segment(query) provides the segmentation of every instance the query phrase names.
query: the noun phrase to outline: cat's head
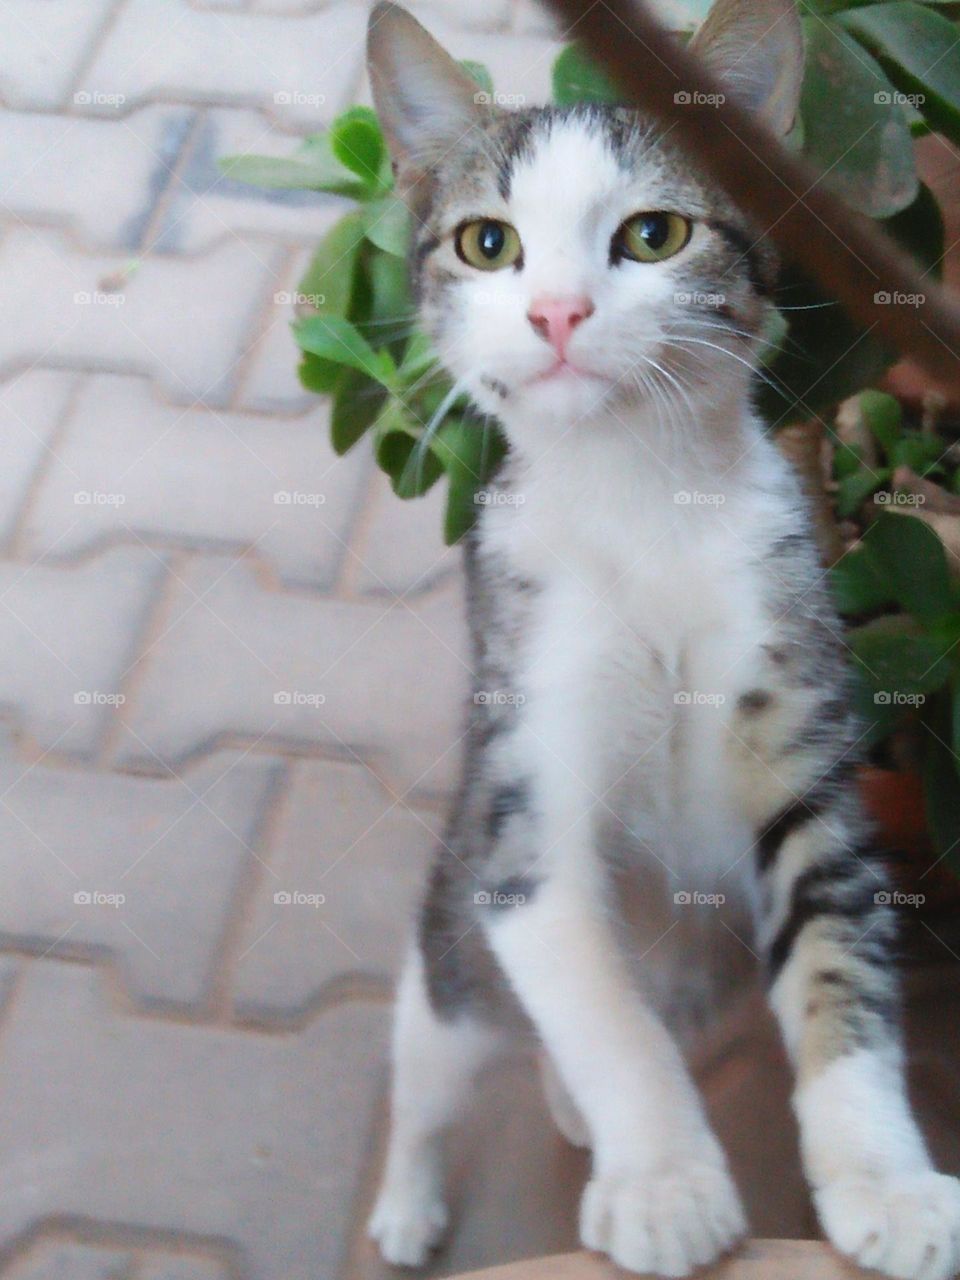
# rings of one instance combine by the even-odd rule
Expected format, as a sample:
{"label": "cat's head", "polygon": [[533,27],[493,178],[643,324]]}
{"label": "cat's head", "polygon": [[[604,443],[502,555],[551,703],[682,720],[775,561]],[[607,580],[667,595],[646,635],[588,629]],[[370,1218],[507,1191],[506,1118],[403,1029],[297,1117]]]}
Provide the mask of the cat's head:
{"label": "cat's head", "polygon": [[[368,51],[374,99],[390,145],[400,189],[413,212],[412,277],[423,323],[449,371],[480,407],[510,424],[534,421],[566,423],[624,411],[639,402],[680,405],[698,389],[746,385],[775,272],[774,254],[725,193],[695,170],[665,124],[624,108],[593,106],[503,110],[491,99],[403,8],[379,3],[371,14]],[[802,75],[803,41],[793,0],[719,0],[692,43],[738,100],[781,135],[790,129],[796,112]]]}

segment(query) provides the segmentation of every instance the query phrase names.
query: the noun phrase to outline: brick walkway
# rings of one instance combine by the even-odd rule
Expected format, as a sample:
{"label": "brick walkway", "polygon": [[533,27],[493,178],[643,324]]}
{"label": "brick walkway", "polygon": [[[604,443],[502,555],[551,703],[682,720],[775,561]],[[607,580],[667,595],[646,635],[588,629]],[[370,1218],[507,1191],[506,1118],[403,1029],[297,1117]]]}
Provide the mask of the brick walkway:
{"label": "brick walkway", "polygon": [[[295,136],[366,95],[362,65],[363,3],[308,0],[5,0],[0,10],[0,94],[5,105],[0,176],[0,684],[0,1274],[23,1280],[330,1280],[383,1274],[359,1235],[382,1135],[385,1036],[391,983],[412,903],[453,776],[464,673],[457,557],[440,546],[438,500],[399,504],[362,451],[338,461],[327,444],[327,407],[298,388],[287,301],[314,241],[341,211],[336,200],[262,194],[219,177],[216,157],[241,150],[287,153]],[[496,1076],[453,1161],[464,1228],[438,1271],[573,1245],[571,1208],[583,1163],[548,1129],[525,1062]],[[543,99],[556,44],[530,0],[437,3],[422,14],[456,54],[487,61],[499,85]],[[771,1109],[769,1160],[793,1155],[781,1077],[759,1105],[755,1070],[732,1062],[714,1092],[736,1142],[736,1099]],[[779,1177],[779,1200],[762,1225],[786,1231],[808,1212],[797,1180]],[[313,496],[309,502],[277,502],[279,492]]]}

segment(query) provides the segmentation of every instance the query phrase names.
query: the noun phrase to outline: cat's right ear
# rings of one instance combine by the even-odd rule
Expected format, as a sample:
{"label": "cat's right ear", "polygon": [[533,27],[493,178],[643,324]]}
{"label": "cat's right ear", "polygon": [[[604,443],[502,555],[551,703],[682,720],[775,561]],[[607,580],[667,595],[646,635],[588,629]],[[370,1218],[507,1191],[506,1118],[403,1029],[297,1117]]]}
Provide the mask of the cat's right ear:
{"label": "cat's right ear", "polygon": [[477,84],[406,9],[392,3],[377,3],[370,14],[366,55],[375,104],[401,183],[413,182],[447,154],[480,117],[485,97]]}

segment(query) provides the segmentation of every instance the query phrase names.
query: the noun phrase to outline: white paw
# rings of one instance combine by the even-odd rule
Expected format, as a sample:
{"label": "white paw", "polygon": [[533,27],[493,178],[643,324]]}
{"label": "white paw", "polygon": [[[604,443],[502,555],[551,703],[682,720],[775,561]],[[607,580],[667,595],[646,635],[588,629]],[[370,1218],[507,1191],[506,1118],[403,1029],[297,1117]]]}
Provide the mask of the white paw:
{"label": "white paw", "polygon": [[951,1280],[960,1270],[960,1180],[931,1171],[882,1178],[851,1177],[826,1184],[814,1196],[824,1230],[836,1248],[856,1260],[862,1267],[874,1269],[901,1280]]}
{"label": "white paw", "polygon": [[448,1221],[448,1211],[440,1197],[418,1196],[411,1187],[395,1191],[381,1193],[368,1223],[367,1235],[378,1243],[383,1259],[394,1265],[414,1267],[422,1266],[444,1234]]}
{"label": "white paw", "polygon": [[665,1168],[627,1177],[596,1177],[587,1185],[581,1206],[580,1233],[584,1246],[608,1254],[616,1263],[629,1270],[673,1277],[686,1276],[698,1266],[710,1263],[734,1246],[746,1234],[746,1221],[737,1191],[724,1166],[703,1162],[676,1168]]}

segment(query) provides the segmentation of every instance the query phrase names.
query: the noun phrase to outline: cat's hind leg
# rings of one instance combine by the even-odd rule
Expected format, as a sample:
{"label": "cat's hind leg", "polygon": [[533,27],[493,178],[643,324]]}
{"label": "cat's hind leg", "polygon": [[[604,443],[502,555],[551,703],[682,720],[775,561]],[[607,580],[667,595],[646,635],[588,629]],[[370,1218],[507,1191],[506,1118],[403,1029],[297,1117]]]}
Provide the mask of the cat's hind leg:
{"label": "cat's hind leg", "polygon": [[503,1041],[502,1034],[465,1008],[446,1016],[431,1001],[422,951],[418,943],[410,950],[399,985],[395,1009],[390,1138],[381,1188],[368,1225],[368,1235],[377,1241],[384,1259],[396,1265],[421,1266],[443,1235],[449,1218],[444,1193],[443,1134],[464,1107],[478,1072],[496,1054]]}

